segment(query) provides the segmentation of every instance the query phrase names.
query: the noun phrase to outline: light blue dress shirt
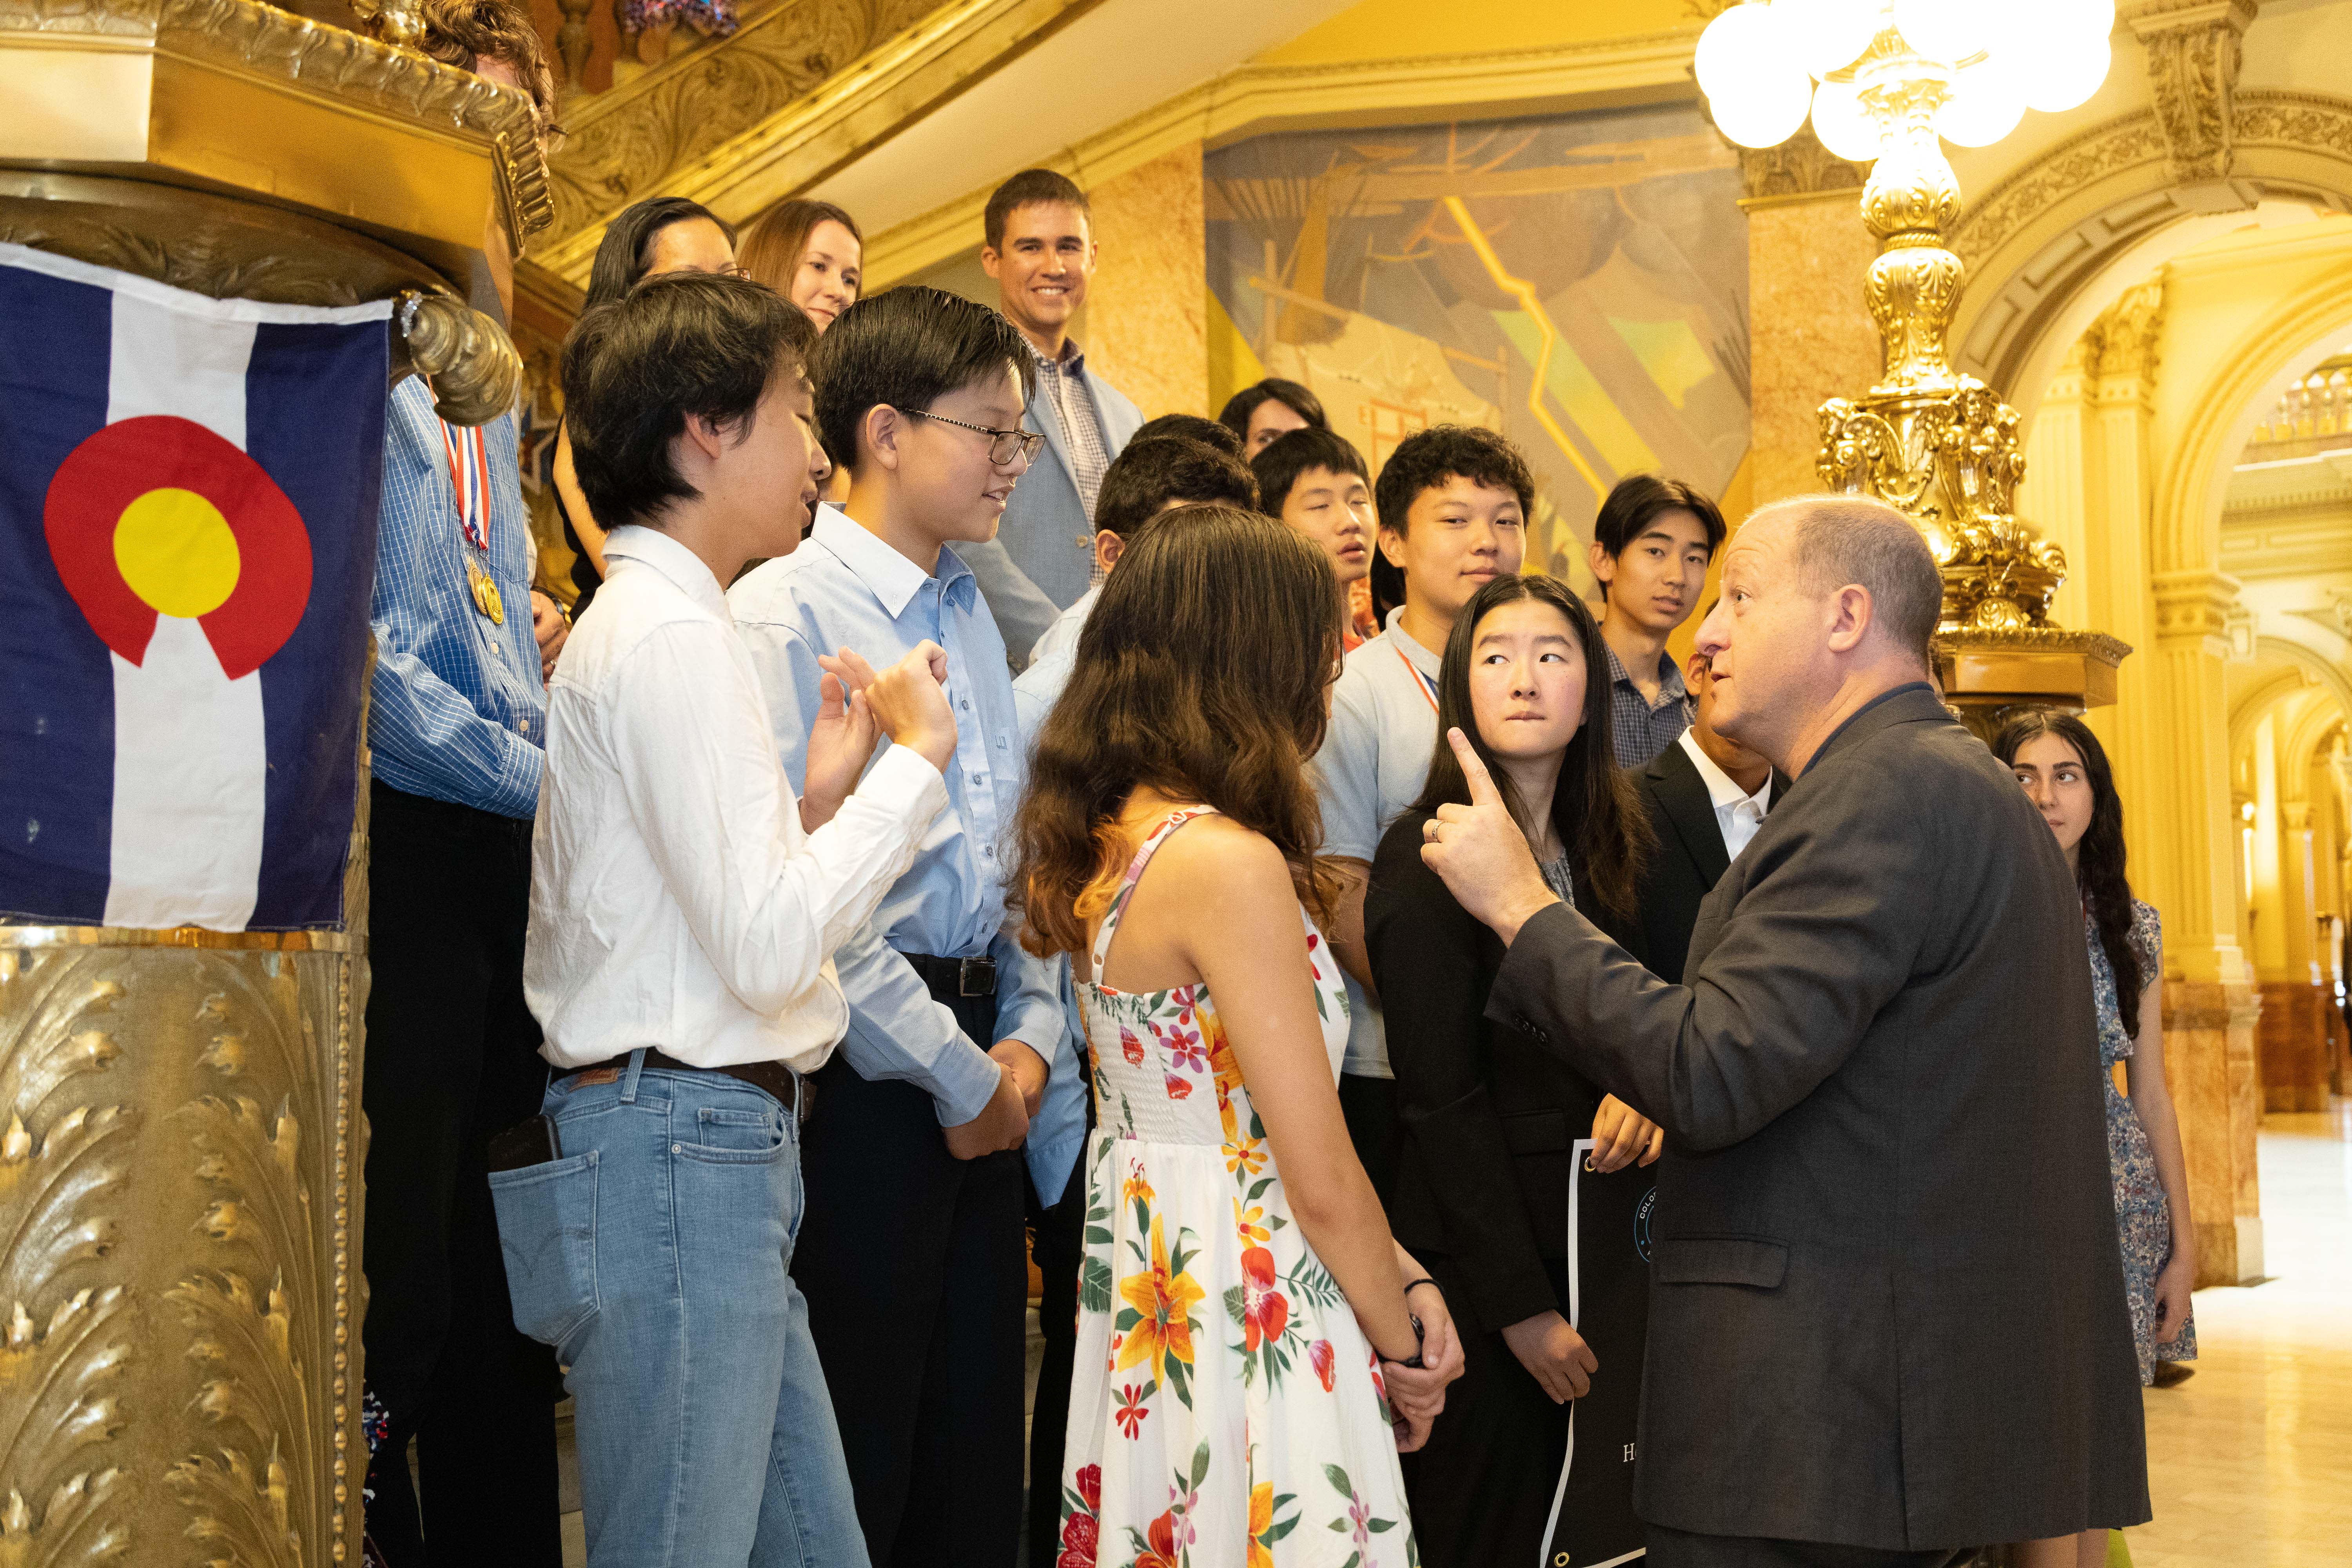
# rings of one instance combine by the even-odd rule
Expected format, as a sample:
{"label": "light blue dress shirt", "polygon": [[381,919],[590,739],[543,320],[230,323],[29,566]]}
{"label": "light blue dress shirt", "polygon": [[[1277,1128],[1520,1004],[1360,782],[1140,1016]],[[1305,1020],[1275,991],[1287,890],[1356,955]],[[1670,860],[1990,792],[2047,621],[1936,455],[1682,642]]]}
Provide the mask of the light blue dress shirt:
{"label": "light blue dress shirt", "polygon": [[535,816],[542,773],[546,700],[529,595],[534,558],[520,483],[514,416],[502,416],[481,430],[488,471],[488,566],[503,601],[504,624],[495,625],[477,609],[467,581],[465,558],[477,553],[462,533],[441,424],[422,377],[408,376],[389,396],[372,623],[377,646],[367,730],[373,777],[397,790],[517,818]]}
{"label": "light blue dress shirt", "polygon": [[812,534],[793,553],[757,567],[729,592],[730,607],[761,678],[783,765],[796,793],[804,787],[808,734],[821,703],[819,656],[849,647],[879,669],[929,637],[946,650],[958,743],[946,776],[950,807],[932,823],[911,869],[886,895],[871,926],[836,951],[836,970],[852,1015],[843,1050],[862,1077],[913,1080],[935,1097],[943,1126],[966,1122],[984,1110],[1000,1073],[898,953],[993,957],[999,979],[995,1041],[1021,1039],[1048,1064],[1050,1083],[1026,1143],[1030,1171],[1044,1201],[1055,1202],[1066,1184],[1083,1138],[1085,1085],[1066,1033],[1054,966],[1024,952],[1007,921],[1004,891],[1007,836],[1024,782],[1024,759],[1003,642],[971,571],[950,548],[942,550],[933,576],[833,507],[823,506]]}

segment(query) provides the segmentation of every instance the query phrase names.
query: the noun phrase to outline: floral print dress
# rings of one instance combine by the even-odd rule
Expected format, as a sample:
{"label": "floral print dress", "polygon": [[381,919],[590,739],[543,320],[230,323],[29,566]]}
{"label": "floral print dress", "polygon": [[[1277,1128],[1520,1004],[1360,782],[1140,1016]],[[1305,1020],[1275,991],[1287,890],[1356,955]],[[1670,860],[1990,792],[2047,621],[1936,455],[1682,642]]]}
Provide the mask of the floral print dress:
{"label": "floral print dress", "polygon": [[[1083,982],[1076,985],[1091,1052],[1098,1126],[1088,1141],[1087,1199],[1076,1371],[1062,1475],[1061,1568],[1406,1568],[1418,1563],[1379,1365],[1340,1290],[1296,1226],[1259,1119],[1204,986],[1129,994]],[[1335,1084],[1348,1034],[1347,1005],[1337,963],[1303,908],[1300,960],[1311,978]],[[1170,834],[1211,807],[1176,811],[1138,849],[1102,921],[1092,955],[1097,977],[1144,867]]]}
{"label": "floral print dress", "polygon": [[[2085,923],[2098,1016],[2111,1173],[2131,1318],[2143,1385],[2152,1382],[2155,1362],[2195,1360],[2197,1354],[2193,1312],[2171,1344],[2155,1341],[2155,1283],[2170,1256],[2172,1231],[2168,1201],[2158,1175],[2147,1133],[2131,1101],[2115,1087],[2113,1066],[2133,1055],[2134,1043],[2123,1028],[2116,974],[2099,938],[2095,913],[2085,908]],[[2129,940],[2140,961],[2144,977],[2161,973],[2161,929],[2157,910],[2135,899]]]}

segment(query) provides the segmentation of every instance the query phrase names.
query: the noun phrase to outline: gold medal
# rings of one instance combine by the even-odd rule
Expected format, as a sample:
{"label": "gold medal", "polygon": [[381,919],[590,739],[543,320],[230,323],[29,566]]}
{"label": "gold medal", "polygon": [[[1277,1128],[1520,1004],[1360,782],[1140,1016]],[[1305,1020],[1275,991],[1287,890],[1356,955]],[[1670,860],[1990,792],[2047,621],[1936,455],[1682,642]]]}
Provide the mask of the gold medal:
{"label": "gold medal", "polygon": [[488,618],[497,626],[503,625],[503,605],[497,585],[491,576],[478,561],[469,556],[466,563],[470,589],[478,612]]}

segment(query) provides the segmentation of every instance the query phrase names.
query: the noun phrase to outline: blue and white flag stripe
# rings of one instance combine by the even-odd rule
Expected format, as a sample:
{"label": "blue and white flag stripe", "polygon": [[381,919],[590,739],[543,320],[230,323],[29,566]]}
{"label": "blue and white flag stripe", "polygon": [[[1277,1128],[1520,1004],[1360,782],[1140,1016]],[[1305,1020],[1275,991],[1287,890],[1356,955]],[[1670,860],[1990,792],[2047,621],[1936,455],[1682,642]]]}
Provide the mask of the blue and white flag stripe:
{"label": "blue and white flag stripe", "polygon": [[[383,431],[389,302],[327,309],[215,300],[21,247],[0,244],[0,917],[64,923],[231,929],[336,928],[357,785],[356,755]],[[291,631],[257,668],[231,679],[197,615],[155,614],[153,634],[131,659],[107,643],[66,583],[45,532],[44,514],[61,465],[95,434],[126,419],[187,420],[244,452],[299,513],[310,551],[309,592]]]}

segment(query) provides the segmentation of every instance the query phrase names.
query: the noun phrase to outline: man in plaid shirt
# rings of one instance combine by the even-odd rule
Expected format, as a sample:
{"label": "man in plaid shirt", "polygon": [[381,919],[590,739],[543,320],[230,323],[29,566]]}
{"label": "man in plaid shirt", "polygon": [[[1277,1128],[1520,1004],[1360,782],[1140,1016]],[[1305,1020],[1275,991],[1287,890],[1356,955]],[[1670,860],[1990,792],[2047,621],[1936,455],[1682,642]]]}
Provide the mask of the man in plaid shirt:
{"label": "man in plaid shirt", "polygon": [[1715,501],[1684,482],[1644,474],[1622,479],[1610,491],[1596,519],[1590,559],[1604,599],[1600,626],[1608,655],[1612,733],[1617,762],[1623,768],[1641,770],[1675,741],[1692,722],[1691,701],[1684,676],[1666,648],[1667,639],[1696,609],[1712,557],[1726,537],[1726,524]]}

